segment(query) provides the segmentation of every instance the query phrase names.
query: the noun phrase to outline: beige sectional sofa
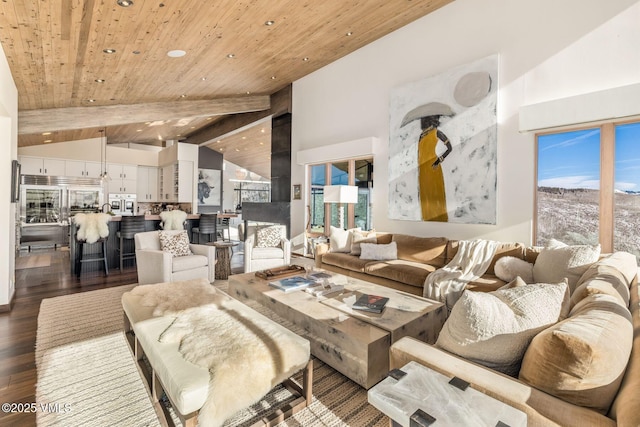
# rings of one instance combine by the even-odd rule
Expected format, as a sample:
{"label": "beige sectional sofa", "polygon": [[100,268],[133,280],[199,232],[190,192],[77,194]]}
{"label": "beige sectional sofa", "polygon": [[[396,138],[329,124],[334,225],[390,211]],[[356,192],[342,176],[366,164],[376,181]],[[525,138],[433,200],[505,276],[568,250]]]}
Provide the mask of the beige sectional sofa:
{"label": "beige sectional sofa", "polygon": [[[402,234],[382,233],[376,233],[376,244],[386,244],[396,241],[398,259],[382,261],[374,260],[364,260],[350,252],[329,252],[329,244],[320,244],[316,246],[315,266],[349,276],[358,278],[399,290],[422,296],[424,282],[428,274],[448,264],[456,255],[458,248],[458,241],[448,239],[444,237],[416,237]],[[506,284],[495,275],[494,267],[497,260],[505,256],[511,256],[526,260],[531,263],[535,261],[538,251],[533,248],[527,248],[523,244],[515,242],[507,242],[500,244],[486,273],[475,281],[469,283],[466,288],[481,291],[492,291]]]}
{"label": "beige sectional sofa", "polygon": [[400,368],[410,361],[414,361],[451,377],[456,376],[470,383],[474,388],[521,410],[527,414],[529,426],[640,426],[640,297],[635,256],[625,252],[619,252],[611,255],[605,255],[581,276],[571,295],[569,317],[544,329],[536,335],[526,349],[517,378],[508,376],[438,348],[410,338],[403,338],[391,346],[391,368]]}

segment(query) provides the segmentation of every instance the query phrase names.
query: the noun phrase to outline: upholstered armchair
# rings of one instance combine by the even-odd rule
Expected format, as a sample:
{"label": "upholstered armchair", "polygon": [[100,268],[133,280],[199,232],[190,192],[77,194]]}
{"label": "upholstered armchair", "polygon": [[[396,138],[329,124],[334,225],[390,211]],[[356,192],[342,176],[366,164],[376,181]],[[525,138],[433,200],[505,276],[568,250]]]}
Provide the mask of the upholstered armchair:
{"label": "upholstered armchair", "polygon": [[290,242],[286,237],[286,226],[282,225],[251,225],[247,227],[247,237],[244,243],[244,272],[256,271],[290,264],[291,252],[291,246]]}
{"label": "upholstered armchair", "polygon": [[144,284],[179,281],[200,278],[207,278],[209,282],[214,282],[215,264],[215,247],[206,245],[190,244],[186,230],[166,230],[137,233],[134,238],[137,262],[138,284]]}

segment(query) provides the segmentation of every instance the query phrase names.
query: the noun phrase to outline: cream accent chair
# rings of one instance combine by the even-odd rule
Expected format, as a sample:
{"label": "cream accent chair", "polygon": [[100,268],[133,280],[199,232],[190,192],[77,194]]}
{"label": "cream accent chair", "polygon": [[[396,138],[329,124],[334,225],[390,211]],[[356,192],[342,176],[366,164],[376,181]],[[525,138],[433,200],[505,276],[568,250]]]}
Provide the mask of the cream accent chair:
{"label": "cream accent chair", "polygon": [[[271,225],[249,225],[247,228],[247,237],[244,243],[244,273],[249,272],[262,270],[291,264],[290,263],[291,255],[291,243],[286,237],[286,226],[269,224]],[[257,247],[258,237],[258,230],[269,227],[274,227],[280,230],[280,241],[278,246],[270,247]]]}
{"label": "cream accent chair", "polygon": [[[135,249],[137,261],[138,284],[146,284],[181,281],[199,278],[207,278],[210,283],[215,281],[215,247],[211,246],[194,244],[189,245],[192,255],[175,257],[169,252],[165,252],[161,250],[159,235],[159,231],[149,231],[135,234]],[[168,233],[177,234],[184,231],[163,231]]]}

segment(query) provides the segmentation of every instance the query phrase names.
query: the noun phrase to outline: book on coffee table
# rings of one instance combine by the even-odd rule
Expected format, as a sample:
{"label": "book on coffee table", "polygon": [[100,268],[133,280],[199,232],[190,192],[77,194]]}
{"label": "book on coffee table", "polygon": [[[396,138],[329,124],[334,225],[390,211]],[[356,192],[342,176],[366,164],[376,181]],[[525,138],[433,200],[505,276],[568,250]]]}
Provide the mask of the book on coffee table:
{"label": "book on coffee table", "polygon": [[295,276],[281,279],[276,281],[269,282],[269,285],[285,292],[289,292],[303,289],[310,285],[317,283],[315,280],[306,278],[301,276]]}
{"label": "book on coffee table", "polygon": [[382,313],[386,304],[389,300],[389,298],[376,295],[368,294],[361,294],[352,306],[353,309],[358,310],[376,313]]}

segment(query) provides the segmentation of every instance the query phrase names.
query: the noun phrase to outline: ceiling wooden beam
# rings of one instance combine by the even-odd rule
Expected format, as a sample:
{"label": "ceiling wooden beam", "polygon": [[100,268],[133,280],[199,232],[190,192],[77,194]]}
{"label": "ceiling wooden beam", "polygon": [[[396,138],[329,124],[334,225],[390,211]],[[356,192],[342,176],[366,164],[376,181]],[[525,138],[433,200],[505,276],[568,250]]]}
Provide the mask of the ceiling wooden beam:
{"label": "ceiling wooden beam", "polygon": [[18,134],[30,134],[78,129],[92,127],[114,126],[152,121],[160,121],[191,117],[203,117],[269,110],[270,106],[270,96],[247,96],[245,97],[204,100],[147,103],[139,104],[99,106],[91,107],[75,107],[19,111],[18,120]]}

